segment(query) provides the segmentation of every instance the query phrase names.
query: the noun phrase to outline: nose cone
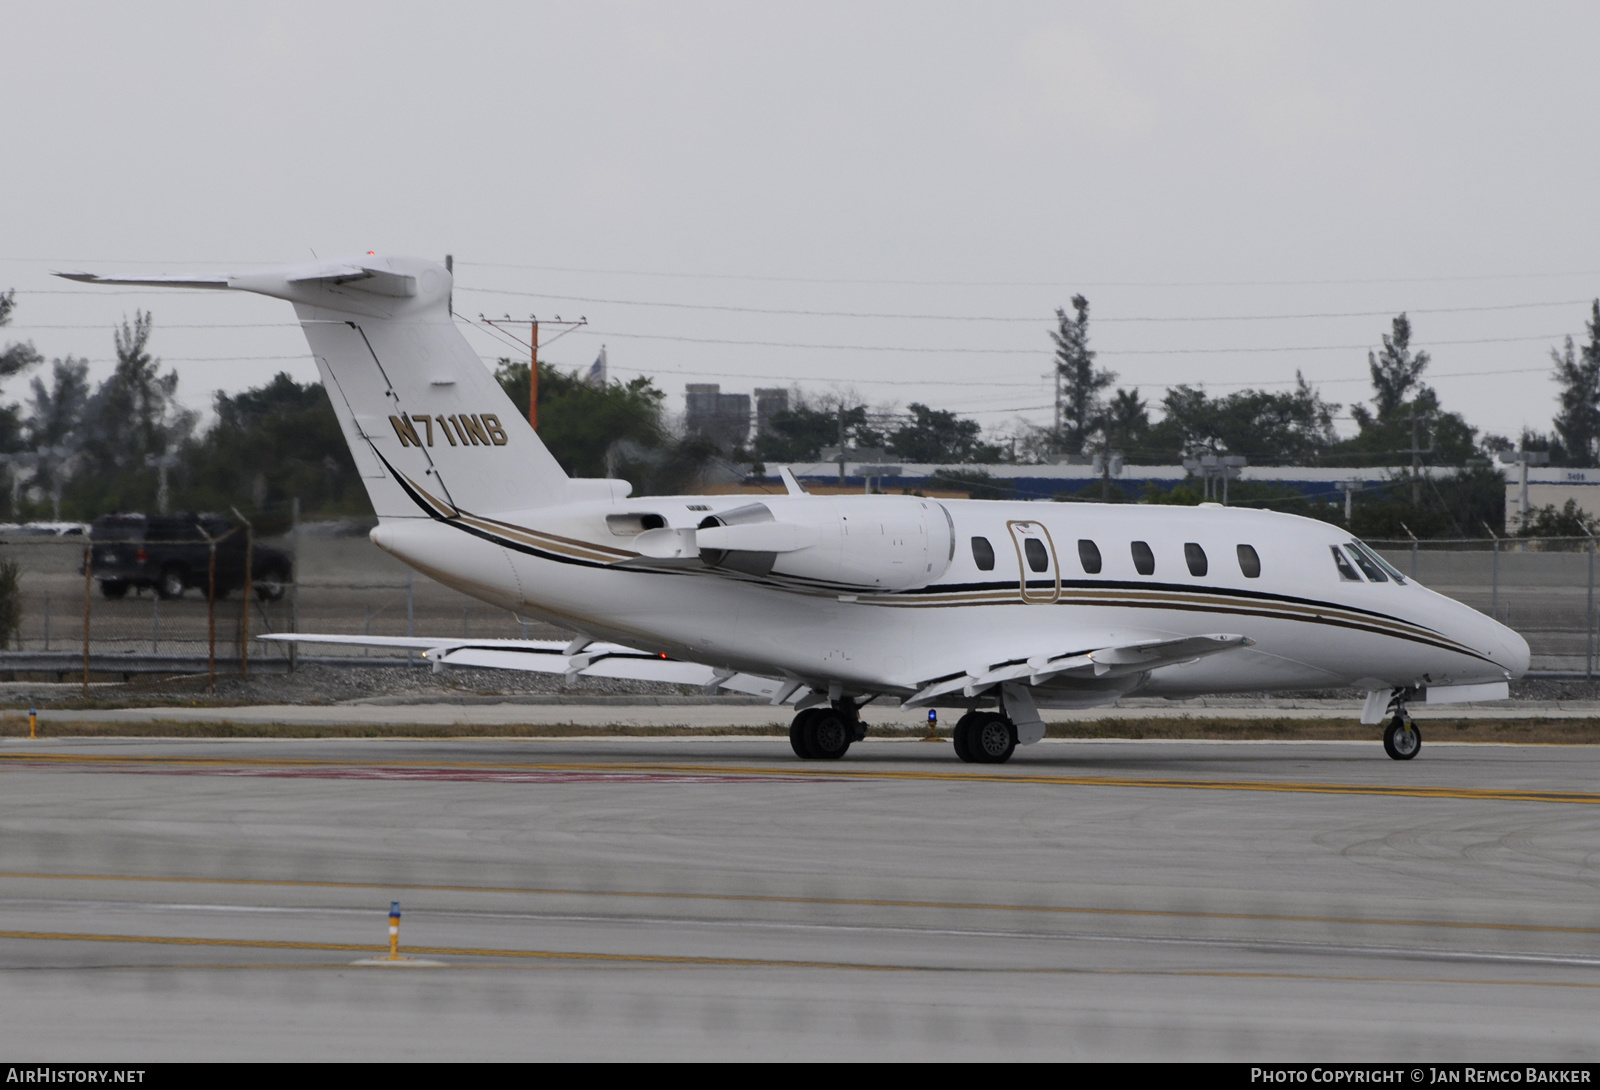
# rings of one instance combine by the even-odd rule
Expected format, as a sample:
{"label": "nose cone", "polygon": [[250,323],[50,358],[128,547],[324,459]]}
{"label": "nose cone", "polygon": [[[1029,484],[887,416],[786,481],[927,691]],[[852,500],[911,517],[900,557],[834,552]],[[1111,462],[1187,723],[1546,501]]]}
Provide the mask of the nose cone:
{"label": "nose cone", "polygon": [[1507,626],[1494,622],[1493,645],[1495,649],[1493,656],[1497,664],[1503,666],[1513,678],[1518,678],[1526,674],[1530,661],[1530,648],[1525,638]]}

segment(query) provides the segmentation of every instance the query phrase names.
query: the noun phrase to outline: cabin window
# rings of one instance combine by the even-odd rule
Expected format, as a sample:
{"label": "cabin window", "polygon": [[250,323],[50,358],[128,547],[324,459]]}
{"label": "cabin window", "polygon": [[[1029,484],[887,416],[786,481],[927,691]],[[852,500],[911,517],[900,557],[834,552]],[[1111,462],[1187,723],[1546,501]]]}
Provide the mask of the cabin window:
{"label": "cabin window", "polygon": [[1199,577],[1206,576],[1208,569],[1208,560],[1203,548],[1197,543],[1185,543],[1184,550],[1186,563],[1192,576]]}
{"label": "cabin window", "polygon": [[1030,537],[1023,540],[1024,552],[1028,566],[1033,572],[1042,573],[1049,570],[1049,558],[1044,544],[1040,539]]}
{"label": "cabin window", "polygon": [[992,571],[995,566],[995,554],[991,543],[985,537],[972,537],[971,542],[971,548],[974,561],[978,569],[982,571]]}
{"label": "cabin window", "polygon": [[1136,571],[1141,575],[1153,575],[1155,568],[1155,561],[1153,553],[1149,545],[1142,541],[1133,541],[1130,546],[1132,557]]}
{"label": "cabin window", "polygon": [[1077,544],[1080,562],[1085,574],[1099,574],[1102,569],[1102,557],[1097,545],[1092,540],[1080,539]]}
{"label": "cabin window", "polygon": [[1346,551],[1370,582],[1388,582],[1388,577],[1381,567],[1365,554],[1362,550],[1353,543],[1345,547]]}
{"label": "cabin window", "polygon": [[1240,569],[1244,576],[1251,579],[1258,578],[1261,572],[1260,560],[1256,550],[1250,544],[1239,544],[1236,548],[1236,552]]}
{"label": "cabin window", "polygon": [[1330,546],[1335,564],[1340,576],[1343,581],[1362,582],[1361,578],[1346,558],[1338,546]]}

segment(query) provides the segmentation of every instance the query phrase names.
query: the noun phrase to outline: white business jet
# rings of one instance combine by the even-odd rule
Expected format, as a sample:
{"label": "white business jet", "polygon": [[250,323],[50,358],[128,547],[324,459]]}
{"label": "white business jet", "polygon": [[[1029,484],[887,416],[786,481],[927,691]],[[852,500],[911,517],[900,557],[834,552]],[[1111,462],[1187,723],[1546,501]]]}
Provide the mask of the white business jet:
{"label": "white business jet", "polygon": [[570,642],[285,635],[267,638],[418,649],[434,664],[655,680],[756,694],[796,709],[789,737],[799,758],[837,759],[866,732],[858,711],[871,700],[964,711],[954,730],[954,751],[964,762],[999,763],[1046,733],[1041,709],[1093,707],[1133,694],[1181,697],[1232,692],[1353,687],[1369,691],[1361,722],[1380,725],[1391,758],[1414,758],[1422,739],[1406,705],[1502,699],[1530,662],[1527,642],[1489,617],[1416,584],[1339,527],[1295,516],[1235,508],[939,500],[909,496],[811,496],[784,470],[785,495],[635,497],[623,480],[569,479],[464,339],[450,312],[452,273],[429,260],[371,255],[202,277],[61,275],[84,282],[249,291],[292,302],[378,518],[371,541],[429,577],[488,603],[581,633]]}

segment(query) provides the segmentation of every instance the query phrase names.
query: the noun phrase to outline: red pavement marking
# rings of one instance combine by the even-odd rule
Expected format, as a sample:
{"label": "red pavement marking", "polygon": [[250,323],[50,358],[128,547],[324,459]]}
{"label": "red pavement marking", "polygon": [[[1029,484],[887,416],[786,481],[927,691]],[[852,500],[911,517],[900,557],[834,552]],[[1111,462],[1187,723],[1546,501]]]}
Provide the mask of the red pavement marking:
{"label": "red pavement marking", "polygon": [[795,782],[795,777],[736,774],[698,774],[663,772],[578,770],[417,769],[413,768],[355,767],[326,769],[216,768],[149,769],[116,769],[152,774],[393,781],[440,781],[524,783],[614,782],[623,783],[650,782],[684,783]]}

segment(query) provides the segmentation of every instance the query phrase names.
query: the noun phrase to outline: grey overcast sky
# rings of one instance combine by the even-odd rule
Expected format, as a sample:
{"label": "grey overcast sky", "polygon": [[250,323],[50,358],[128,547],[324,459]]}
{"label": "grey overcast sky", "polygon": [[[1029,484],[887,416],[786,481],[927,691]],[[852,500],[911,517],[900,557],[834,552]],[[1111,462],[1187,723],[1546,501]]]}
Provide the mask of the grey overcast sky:
{"label": "grey overcast sky", "polygon": [[[1600,5],[1575,3],[576,3],[4,3],[0,9],[0,286],[19,290],[13,338],[108,365],[112,324],[141,306],[155,312],[155,350],[180,371],[183,397],[195,407],[284,370],[305,381],[315,374],[287,304],[252,298],[97,291],[48,277],[51,270],[215,269],[372,250],[457,257],[458,313],[587,317],[590,326],[549,349],[552,362],[585,367],[605,343],[615,377],[652,373],[680,410],[682,384],[850,386],[874,403],[921,401],[974,414],[988,426],[1048,418],[1052,310],[1083,291],[1102,362],[1155,402],[1169,383],[1204,383],[1212,392],[1292,382],[1297,370],[1343,404],[1367,398],[1366,349],[1407,309],[1445,404],[1485,430],[1547,429],[1555,404],[1548,349],[1582,328],[1600,284],[1595,195]],[[508,350],[469,329],[486,359]]]}

